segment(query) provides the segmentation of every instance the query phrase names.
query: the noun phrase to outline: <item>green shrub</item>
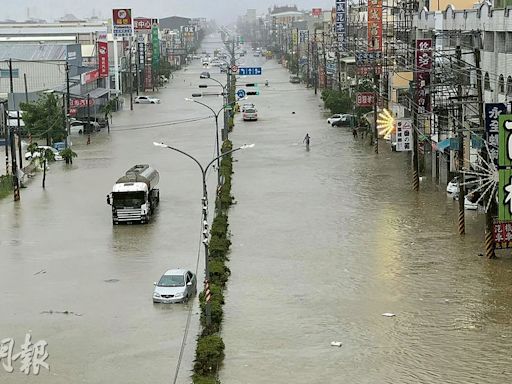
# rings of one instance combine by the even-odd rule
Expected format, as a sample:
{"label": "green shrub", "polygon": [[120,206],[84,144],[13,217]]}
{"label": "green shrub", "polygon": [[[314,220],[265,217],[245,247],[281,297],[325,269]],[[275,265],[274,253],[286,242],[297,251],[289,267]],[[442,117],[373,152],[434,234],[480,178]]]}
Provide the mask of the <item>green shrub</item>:
{"label": "green shrub", "polygon": [[217,258],[223,260],[227,260],[227,255],[229,248],[231,244],[231,241],[225,237],[211,236],[209,244],[209,256],[213,259]]}
{"label": "green shrub", "polygon": [[212,375],[217,373],[223,358],[225,346],[220,336],[216,335],[209,335],[198,339],[196,351],[196,359],[194,365],[194,373],[201,375]]}
{"label": "green shrub", "polygon": [[11,175],[3,175],[1,176],[0,177],[0,198],[6,197],[7,196],[12,193],[13,189],[13,180]]}
{"label": "green shrub", "polygon": [[209,263],[210,279],[211,281],[220,285],[223,287],[228,280],[230,273],[229,269],[222,260],[211,260]]}
{"label": "green shrub", "polygon": [[192,377],[193,381],[194,384],[220,384],[220,381],[218,380],[214,377],[210,376],[206,376],[194,374]]}

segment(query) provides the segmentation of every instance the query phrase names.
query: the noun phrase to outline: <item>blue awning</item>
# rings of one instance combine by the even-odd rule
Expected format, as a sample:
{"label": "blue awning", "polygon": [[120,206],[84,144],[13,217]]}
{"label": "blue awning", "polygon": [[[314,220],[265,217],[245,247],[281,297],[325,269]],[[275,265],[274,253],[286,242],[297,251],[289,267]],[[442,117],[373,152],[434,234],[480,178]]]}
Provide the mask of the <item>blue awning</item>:
{"label": "blue awning", "polygon": [[450,147],[450,139],[446,139],[437,143],[436,146],[438,151],[444,151],[445,149]]}

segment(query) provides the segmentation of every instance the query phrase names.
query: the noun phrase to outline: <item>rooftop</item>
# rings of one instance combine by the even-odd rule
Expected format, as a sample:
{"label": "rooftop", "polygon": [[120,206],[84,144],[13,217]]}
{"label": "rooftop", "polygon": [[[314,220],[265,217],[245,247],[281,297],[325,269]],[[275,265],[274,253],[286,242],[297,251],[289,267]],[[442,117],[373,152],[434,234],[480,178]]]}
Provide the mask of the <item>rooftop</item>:
{"label": "rooftop", "polygon": [[16,60],[53,61],[65,61],[66,59],[67,46],[60,44],[2,44],[0,51],[0,60],[4,61],[9,59]]}

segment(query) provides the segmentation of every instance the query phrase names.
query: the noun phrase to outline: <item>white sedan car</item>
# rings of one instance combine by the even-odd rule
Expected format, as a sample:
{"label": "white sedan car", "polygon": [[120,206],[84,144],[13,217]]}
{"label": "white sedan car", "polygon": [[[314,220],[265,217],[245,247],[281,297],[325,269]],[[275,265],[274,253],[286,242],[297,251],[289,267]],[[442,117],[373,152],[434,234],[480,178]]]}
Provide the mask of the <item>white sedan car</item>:
{"label": "white sedan car", "polygon": [[40,157],[42,151],[47,150],[49,150],[53,152],[54,158],[56,161],[60,161],[64,160],[57,149],[54,148],[49,146],[38,146],[37,151],[36,149],[33,153],[29,152],[25,152],[25,159],[27,160],[31,160]]}
{"label": "white sedan car", "polygon": [[342,119],[344,115],[340,114],[335,114],[333,115],[327,119],[327,123],[331,125],[336,122],[341,120]]}
{"label": "white sedan car", "polygon": [[197,283],[195,274],[190,271],[182,269],[172,269],[166,271],[162,276],[159,281],[154,283],[153,303],[171,303],[186,302],[197,293]]}
{"label": "white sedan car", "polygon": [[135,103],[140,104],[158,104],[160,103],[160,99],[150,96],[137,96],[134,100]]}

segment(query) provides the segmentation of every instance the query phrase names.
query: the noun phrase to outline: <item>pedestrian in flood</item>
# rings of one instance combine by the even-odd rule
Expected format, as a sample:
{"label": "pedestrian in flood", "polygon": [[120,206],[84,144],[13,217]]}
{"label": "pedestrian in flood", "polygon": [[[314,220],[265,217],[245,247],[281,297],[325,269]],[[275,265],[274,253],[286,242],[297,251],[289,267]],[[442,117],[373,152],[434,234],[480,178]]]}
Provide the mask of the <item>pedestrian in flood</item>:
{"label": "pedestrian in flood", "polygon": [[306,144],[306,148],[309,149],[310,139],[310,137],[308,133],[307,133],[303,140],[303,144],[304,143]]}
{"label": "pedestrian in flood", "polygon": [[353,127],[352,131],[354,139],[357,139],[358,137],[358,135],[356,127]]}

